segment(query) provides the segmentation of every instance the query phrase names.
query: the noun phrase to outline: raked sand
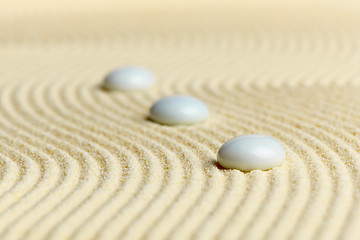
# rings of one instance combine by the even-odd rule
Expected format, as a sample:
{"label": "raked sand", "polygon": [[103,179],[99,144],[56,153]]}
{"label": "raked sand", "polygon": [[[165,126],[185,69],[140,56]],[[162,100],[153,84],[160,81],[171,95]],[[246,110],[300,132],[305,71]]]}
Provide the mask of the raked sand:
{"label": "raked sand", "polygon": [[[326,1],[287,4],[282,1],[245,3],[212,0],[207,3],[200,1],[169,2],[153,0],[138,7],[131,1],[51,1],[3,0],[0,12],[0,239],[62,239],[104,240],[119,239],[216,239],[273,240],[292,239],[360,239],[360,8],[355,3]],[[287,152],[286,160],[281,166],[268,171],[255,170],[247,173],[222,168],[215,162],[217,149],[227,140],[241,134],[262,134],[274,137],[283,143]],[[193,95],[208,104],[211,114],[205,123],[189,126],[170,127],[159,125],[148,120],[148,111],[154,101],[171,94]],[[105,91],[98,86],[112,68],[129,65],[145,66],[157,74],[157,84],[149,90],[131,93]]]}

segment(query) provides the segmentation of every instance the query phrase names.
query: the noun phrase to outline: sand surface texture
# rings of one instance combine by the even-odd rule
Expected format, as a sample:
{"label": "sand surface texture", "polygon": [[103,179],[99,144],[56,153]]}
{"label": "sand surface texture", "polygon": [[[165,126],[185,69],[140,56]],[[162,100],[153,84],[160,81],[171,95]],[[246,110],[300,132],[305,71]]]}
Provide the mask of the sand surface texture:
{"label": "sand surface texture", "polygon": [[[148,1],[144,3],[128,1],[18,1],[3,0],[0,10],[0,239],[85,239],[205,239],[281,240],[286,239],[360,239],[360,8],[353,2],[314,2],[286,4],[280,1],[246,3],[237,1]],[[245,172],[224,169],[215,163],[217,149],[227,140],[241,134],[263,134],[275,137],[284,144],[288,155],[284,164],[272,170]],[[171,94],[187,94],[197,97],[207,103],[211,112],[210,118],[203,124],[174,127],[162,126],[147,120],[149,108],[154,101]],[[128,65],[146,66],[157,75],[157,84],[147,91],[131,93],[107,92],[98,87],[105,74],[114,68]]]}

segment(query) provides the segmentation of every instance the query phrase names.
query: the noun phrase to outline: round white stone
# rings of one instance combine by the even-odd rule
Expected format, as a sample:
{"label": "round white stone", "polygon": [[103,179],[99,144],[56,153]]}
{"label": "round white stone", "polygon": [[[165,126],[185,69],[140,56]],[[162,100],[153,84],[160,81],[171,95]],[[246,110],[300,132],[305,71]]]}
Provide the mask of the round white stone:
{"label": "round white stone", "polygon": [[233,168],[238,169],[244,171],[248,171],[257,169],[264,170],[270,169],[279,165],[284,161],[285,157],[285,150],[281,143],[275,139],[271,137],[262,135],[246,135],[237,137],[228,141],[220,147],[217,157],[219,164],[226,168]]}
{"label": "round white stone", "polygon": [[154,84],[155,78],[153,74],[148,70],[141,67],[126,67],[115,70],[107,75],[103,83],[103,87],[110,90],[121,90],[125,91],[145,89],[149,87]]}
{"label": "round white stone", "polygon": [[208,108],[205,103],[195,97],[187,96],[176,95],[172,96],[165,97],[154,103],[150,110],[150,118],[154,121],[162,124],[169,125],[194,124],[205,121],[209,114]]}

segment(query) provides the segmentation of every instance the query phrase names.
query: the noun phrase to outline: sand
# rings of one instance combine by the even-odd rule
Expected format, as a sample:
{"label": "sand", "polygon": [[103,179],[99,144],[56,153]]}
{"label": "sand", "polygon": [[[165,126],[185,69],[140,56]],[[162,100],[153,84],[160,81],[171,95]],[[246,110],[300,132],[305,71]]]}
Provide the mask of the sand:
{"label": "sand", "polygon": [[[249,3],[230,1],[185,1],[176,3],[154,0],[138,6],[139,2],[123,1],[79,1],[76,5],[69,1],[44,1],[4,0],[0,12],[0,239],[105,239],[227,239],[259,240],[264,239],[360,239],[360,233],[360,29],[360,8],[353,2],[295,1],[292,5],[279,1]],[[222,168],[215,162],[217,149],[227,140],[241,134],[265,134],[276,138],[284,144],[288,155],[284,164],[271,170],[244,172]],[[208,104],[211,114],[205,123],[189,126],[162,126],[148,120],[148,111],[154,101],[171,94],[188,94],[199,98]],[[105,75],[115,67],[137,65],[149,68],[157,75],[157,84],[149,90],[131,93],[103,91],[99,86]]]}

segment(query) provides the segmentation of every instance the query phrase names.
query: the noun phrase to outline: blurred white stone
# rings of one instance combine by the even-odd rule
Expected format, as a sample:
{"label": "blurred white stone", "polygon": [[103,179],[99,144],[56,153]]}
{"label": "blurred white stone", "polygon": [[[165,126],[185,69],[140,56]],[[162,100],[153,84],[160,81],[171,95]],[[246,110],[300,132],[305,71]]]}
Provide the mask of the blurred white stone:
{"label": "blurred white stone", "polygon": [[107,75],[103,83],[103,87],[109,90],[119,90],[126,91],[146,89],[154,84],[155,80],[153,73],[146,69],[141,67],[124,67],[126,68],[121,68],[114,71]]}

